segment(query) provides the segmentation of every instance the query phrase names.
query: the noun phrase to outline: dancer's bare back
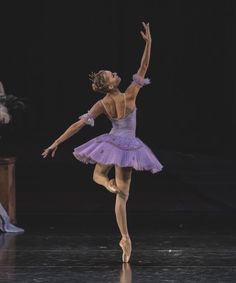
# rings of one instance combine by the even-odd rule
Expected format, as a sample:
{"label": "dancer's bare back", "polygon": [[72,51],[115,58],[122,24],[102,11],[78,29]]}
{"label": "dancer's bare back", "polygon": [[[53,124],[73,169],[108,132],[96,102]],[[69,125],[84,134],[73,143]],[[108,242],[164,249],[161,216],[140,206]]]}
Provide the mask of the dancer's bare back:
{"label": "dancer's bare back", "polygon": [[107,95],[102,99],[102,103],[105,109],[105,114],[107,114],[111,117],[115,119],[119,119],[123,118],[130,113],[133,112],[136,106],[135,101],[136,100],[132,98],[130,94],[125,92],[126,93],[121,93],[117,95],[111,95],[109,94]]}

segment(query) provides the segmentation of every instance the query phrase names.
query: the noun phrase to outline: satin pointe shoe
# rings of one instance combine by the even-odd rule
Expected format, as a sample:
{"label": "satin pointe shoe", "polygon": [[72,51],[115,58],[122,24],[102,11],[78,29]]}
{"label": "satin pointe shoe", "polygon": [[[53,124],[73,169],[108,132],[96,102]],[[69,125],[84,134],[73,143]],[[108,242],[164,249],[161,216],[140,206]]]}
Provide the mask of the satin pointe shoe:
{"label": "satin pointe shoe", "polygon": [[120,247],[121,247],[123,252],[122,256],[122,260],[123,262],[128,263],[130,259],[132,248],[132,244],[130,239],[125,239],[123,237],[119,243]]}

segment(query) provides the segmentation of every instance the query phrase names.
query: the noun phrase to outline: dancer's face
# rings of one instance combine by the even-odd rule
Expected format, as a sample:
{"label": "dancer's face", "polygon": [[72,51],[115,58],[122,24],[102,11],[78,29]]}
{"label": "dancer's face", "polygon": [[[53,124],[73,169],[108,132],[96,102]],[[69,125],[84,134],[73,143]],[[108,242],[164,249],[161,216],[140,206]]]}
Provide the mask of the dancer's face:
{"label": "dancer's face", "polygon": [[114,87],[112,88],[117,88],[119,85],[121,81],[121,78],[116,74],[118,73],[112,72],[107,70],[107,71],[104,72],[104,75],[107,82],[108,86],[111,86],[111,88]]}

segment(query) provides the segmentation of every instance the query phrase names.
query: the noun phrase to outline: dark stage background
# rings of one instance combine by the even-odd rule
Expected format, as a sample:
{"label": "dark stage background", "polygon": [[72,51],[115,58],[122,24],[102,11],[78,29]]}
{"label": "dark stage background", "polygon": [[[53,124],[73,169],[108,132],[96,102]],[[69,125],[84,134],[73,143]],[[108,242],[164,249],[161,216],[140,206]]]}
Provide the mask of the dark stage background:
{"label": "dark stage background", "polygon": [[62,145],[54,159],[43,160],[40,155],[44,148],[56,139],[69,125],[77,120],[78,116],[86,112],[102,95],[92,92],[88,74],[99,69],[109,69],[117,72],[122,78],[121,89],[124,90],[139,66],[144,46],[144,42],[140,34],[142,20],[150,22],[153,44],[150,66],[147,76],[151,78],[152,84],[142,89],[138,98],[137,134],[153,151],[165,167],[161,173],[153,175],[148,172],[134,172],[129,202],[128,210],[138,212],[165,213],[195,213],[203,217],[207,214],[218,215],[233,214],[236,208],[235,145],[236,122],[235,81],[235,1],[178,1],[170,0],[148,1],[98,1],[77,1],[1,1],[1,25],[0,79],[4,85],[7,93],[28,99],[26,112],[16,114],[10,127],[2,128],[1,155],[13,155],[17,156],[16,169],[17,214],[44,213],[107,212],[113,211],[113,196],[92,182],[93,166],[80,163],[73,157],[72,152],[74,147],[110,129],[110,122],[104,117],[97,118],[94,128],[87,127]]}

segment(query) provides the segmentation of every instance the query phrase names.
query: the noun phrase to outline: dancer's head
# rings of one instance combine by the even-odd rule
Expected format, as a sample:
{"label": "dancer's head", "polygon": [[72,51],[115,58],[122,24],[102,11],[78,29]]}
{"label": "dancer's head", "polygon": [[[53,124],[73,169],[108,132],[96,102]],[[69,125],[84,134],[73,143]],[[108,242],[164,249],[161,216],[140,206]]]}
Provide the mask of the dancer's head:
{"label": "dancer's head", "polygon": [[121,80],[117,73],[109,71],[110,70],[101,70],[96,73],[92,72],[89,76],[89,77],[92,82],[92,88],[94,91],[99,92],[105,94],[113,91],[118,88],[119,85]]}

